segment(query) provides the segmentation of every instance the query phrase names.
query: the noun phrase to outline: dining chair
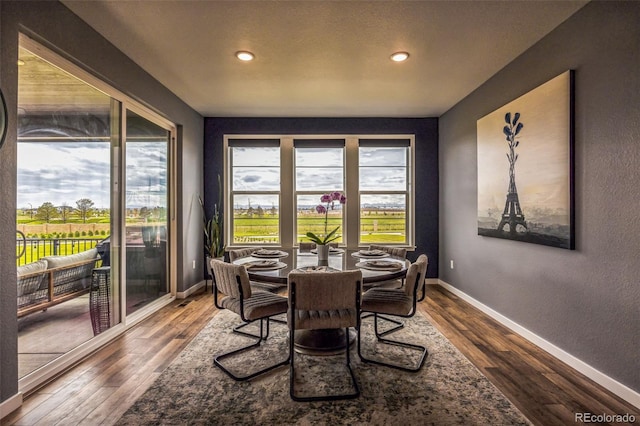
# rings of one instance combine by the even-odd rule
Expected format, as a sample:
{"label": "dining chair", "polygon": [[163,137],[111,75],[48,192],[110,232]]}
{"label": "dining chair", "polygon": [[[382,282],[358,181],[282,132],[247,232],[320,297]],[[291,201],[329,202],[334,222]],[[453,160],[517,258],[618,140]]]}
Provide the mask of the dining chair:
{"label": "dining chair", "polygon": [[[383,251],[387,253],[392,256],[400,258],[406,259],[407,252],[406,248],[389,246],[381,245],[376,245],[374,244],[369,246],[368,250],[378,250]],[[378,282],[377,283],[368,285],[367,287],[392,287],[399,288],[404,285],[404,278],[400,279],[396,279]]]}
{"label": "dining chair", "polygon": [[[422,278],[421,271],[426,270],[425,261],[422,259],[410,265],[407,271],[404,288],[373,288],[362,294],[361,312],[365,315],[369,313],[373,314],[374,322],[374,331],[377,341],[385,344],[399,346],[418,351],[419,359],[416,366],[408,366],[385,362],[378,359],[368,358],[362,355],[362,326],[358,330],[358,354],[363,361],[411,372],[416,372],[420,370],[428,354],[426,347],[411,343],[388,339],[384,337],[404,327],[404,323],[394,320],[388,316],[408,318],[414,316],[417,310],[417,294]],[[379,329],[379,320],[391,321],[395,326],[382,332]]]}
{"label": "dining chair", "polygon": [[260,249],[260,247],[246,247],[248,248],[243,248],[239,249],[229,250],[229,259],[232,264],[236,259],[243,257],[249,256],[254,252]]}
{"label": "dining chair", "polygon": [[[359,328],[360,319],[359,314],[361,291],[362,273],[359,269],[339,272],[291,272],[288,277],[289,291],[289,304],[288,319],[289,325],[290,377],[290,395],[293,400],[302,401],[336,400],[356,398],[361,394],[350,362],[349,335],[349,327]],[[344,327],[346,365],[350,374],[353,392],[349,393],[306,396],[300,396],[296,394],[295,385],[296,378],[295,361],[296,357],[294,346],[296,331],[305,330],[339,329]]]}
{"label": "dining chair", "polygon": [[402,247],[397,247],[381,245],[370,245],[368,250],[380,250],[385,252],[393,256],[401,258],[406,258],[407,253],[407,249]]}
{"label": "dining chair", "polygon": [[[313,242],[300,242],[299,245],[299,251],[302,252],[309,252],[312,250],[316,249],[317,245]],[[336,243],[329,243],[328,246],[334,248],[338,248],[340,244]]]}
{"label": "dining chair", "polygon": [[[234,327],[232,331],[251,338],[257,339],[254,343],[214,357],[214,363],[228,375],[235,380],[240,381],[250,379],[278,367],[289,363],[290,357],[257,371],[250,372],[244,375],[236,375],[224,366],[221,361],[240,353],[260,346],[261,342],[269,337],[269,326],[271,317],[288,312],[288,302],[286,297],[274,294],[267,291],[252,290],[247,271],[244,266],[227,263],[213,258],[210,265],[214,275],[214,303],[217,309],[226,309],[235,313],[241,318],[242,324]],[[255,321],[259,321],[260,330],[259,335],[247,332],[241,329]],[[218,293],[222,293],[223,297],[218,301]],[[247,367],[252,366],[249,362]]]}
{"label": "dining chair", "polygon": [[418,285],[421,292],[421,294],[418,299],[418,303],[424,300],[426,296],[426,275],[428,267],[428,257],[424,254],[422,254],[417,258],[416,263],[419,263],[421,267],[420,272],[420,277]]}
{"label": "dining chair", "polygon": [[[240,258],[250,256],[254,252],[260,249],[260,247],[248,247],[246,248],[237,249],[233,250],[229,250],[229,259],[231,263]],[[254,289],[259,290],[265,290],[273,292],[277,292],[285,287],[284,285],[273,283],[251,280],[251,285]]]}
{"label": "dining chair", "polygon": [[301,253],[308,252],[316,248],[316,243],[312,242],[300,242],[299,245],[299,250]]}

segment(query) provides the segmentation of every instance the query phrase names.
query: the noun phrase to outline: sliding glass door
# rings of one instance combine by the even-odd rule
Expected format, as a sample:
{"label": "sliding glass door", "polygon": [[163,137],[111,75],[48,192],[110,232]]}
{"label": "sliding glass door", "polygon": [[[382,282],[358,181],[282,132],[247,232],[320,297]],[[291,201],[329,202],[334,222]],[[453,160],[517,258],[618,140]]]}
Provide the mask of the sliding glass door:
{"label": "sliding glass door", "polygon": [[131,314],[140,308],[169,293],[168,278],[168,217],[169,195],[168,190],[170,131],[127,109],[126,115],[125,170],[125,183],[126,199],[125,204],[126,280],[126,315]]}
{"label": "sliding glass door", "polygon": [[79,360],[98,346],[171,300],[170,249],[171,164],[175,132],[173,124],[25,36],[21,36],[19,49],[17,194],[16,249],[19,384],[23,390],[34,388],[54,375],[63,367]]}

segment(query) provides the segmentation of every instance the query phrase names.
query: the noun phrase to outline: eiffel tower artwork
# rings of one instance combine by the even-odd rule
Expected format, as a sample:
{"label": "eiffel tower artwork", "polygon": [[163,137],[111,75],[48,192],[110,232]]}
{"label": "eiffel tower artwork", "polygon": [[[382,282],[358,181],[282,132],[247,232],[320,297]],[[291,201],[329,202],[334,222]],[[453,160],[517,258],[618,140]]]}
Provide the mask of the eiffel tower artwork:
{"label": "eiffel tower artwork", "polygon": [[516,138],[524,126],[520,121],[520,113],[516,112],[513,117],[509,111],[505,116],[506,125],[502,128],[509,146],[509,152],[506,154],[509,162],[509,183],[504,210],[499,224],[497,230],[504,231],[505,226],[509,224],[509,233],[515,236],[517,227],[519,224],[527,230],[527,225],[519,201],[515,179],[515,164],[519,156],[515,152],[515,148],[520,144]]}

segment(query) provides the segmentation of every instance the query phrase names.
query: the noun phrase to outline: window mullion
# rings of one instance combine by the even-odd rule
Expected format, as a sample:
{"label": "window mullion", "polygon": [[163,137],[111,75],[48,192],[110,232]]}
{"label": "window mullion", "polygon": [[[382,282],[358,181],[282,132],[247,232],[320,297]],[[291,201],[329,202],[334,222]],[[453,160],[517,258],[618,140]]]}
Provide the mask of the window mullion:
{"label": "window mullion", "polygon": [[348,247],[356,247],[359,245],[360,223],[359,177],[359,146],[357,137],[347,137],[346,142],[345,167],[345,186],[347,198],[344,229],[345,227],[346,240],[345,242]]}
{"label": "window mullion", "polygon": [[279,212],[280,218],[280,225],[281,243],[282,247],[288,248],[293,247],[295,243],[296,227],[296,219],[294,185],[295,170],[293,137],[283,137],[280,142],[281,156],[281,161],[280,174],[281,178],[280,193],[280,208]]}

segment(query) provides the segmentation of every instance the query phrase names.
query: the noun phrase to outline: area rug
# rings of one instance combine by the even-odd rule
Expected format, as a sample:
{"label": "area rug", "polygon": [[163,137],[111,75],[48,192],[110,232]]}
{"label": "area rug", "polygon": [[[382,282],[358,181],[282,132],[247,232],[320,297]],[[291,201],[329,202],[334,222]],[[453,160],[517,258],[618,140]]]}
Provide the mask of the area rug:
{"label": "area rug", "polygon": [[[380,425],[394,424],[413,425],[529,425],[529,420],[436,329],[420,314],[406,320],[404,329],[392,334],[394,339],[414,342],[428,347],[429,355],[422,369],[417,374],[359,361],[355,343],[351,349],[351,361],[362,394],[358,399],[324,402],[294,402],[289,395],[289,367],[283,366],[247,382],[235,382],[214,365],[213,356],[250,343],[249,339],[231,331],[233,326],[239,324],[239,317],[227,311],[220,311],[120,419],[117,424],[124,425]],[[352,390],[344,355],[318,356],[296,354],[296,390],[302,395],[321,393],[347,393]],[[234,372],[244,373],[281,359],[286,359],[288,330],[285,324],[271,323],[270,336],[260,348],[246,352],[225,365]],[[373,336],[373,318],[363,319],[363,352],[365,357],[382,357],[391,362],[415,362],[415,355],[400,347],[378,344]]]}

